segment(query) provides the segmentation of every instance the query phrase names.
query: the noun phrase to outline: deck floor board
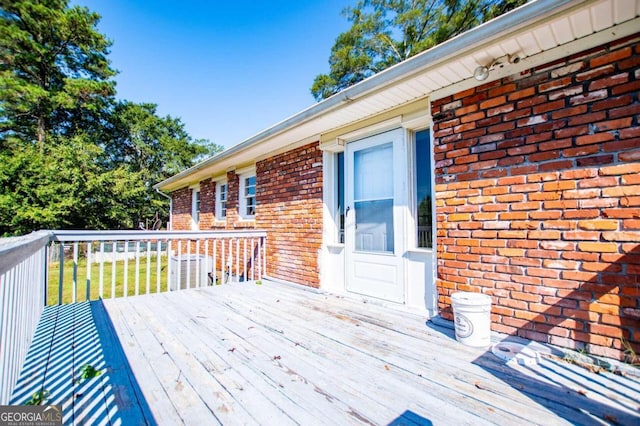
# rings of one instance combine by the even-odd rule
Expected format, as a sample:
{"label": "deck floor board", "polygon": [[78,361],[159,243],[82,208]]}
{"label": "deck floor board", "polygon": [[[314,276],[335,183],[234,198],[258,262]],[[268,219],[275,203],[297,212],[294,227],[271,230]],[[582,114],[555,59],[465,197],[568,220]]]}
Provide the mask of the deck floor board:
{"label": "deck floor board", "polygon": [[507,366],[487,350],[465,347],[452,339],[449,331],[428,326],[421,316],[351,298],[310,292],[265,281],[261,286],[244,283],[122,299],[108,300],[104,303],[138,383],[158,423],[289,424],[593,424],[612,422],[636,424],[640,421],[640,391],[636,380],[609,374],[596,374],[561,361],[545,360],[533,367]]}
{"label": "deck floor board", "polygon": [[[35,391],[43,388],[51,391],[50,403],[62,404],[65,424],[176,424],[385,425],[640,424],[640,380],[635,376],[621,376],[608,373],[597,374],[559,359],[543,358],[536,366],[509,366],[486,349],[468,347],[456,342],[451,329],[432,324],[419,315],[355,297],[324,294],[266,281],[261,285],[243,283],[45,308],[14,397],[14,403],[23,402]],[[94,379],[77,381],[80,369],[86,363],[98,368],[104,373]],[[494,342],[506,336],[493,335]]]}

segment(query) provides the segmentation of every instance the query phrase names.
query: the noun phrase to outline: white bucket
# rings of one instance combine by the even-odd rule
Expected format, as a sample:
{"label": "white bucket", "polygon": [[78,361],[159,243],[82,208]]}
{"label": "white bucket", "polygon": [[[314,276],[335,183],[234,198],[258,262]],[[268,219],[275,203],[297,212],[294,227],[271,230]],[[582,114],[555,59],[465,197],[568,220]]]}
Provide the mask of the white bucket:
{"label": "white bucket", "polygon": [[480,293],[464,292],[458,292],[451,295],[454,318],[456,339],[464,345],[476,347],[485,347],[490,345],[490,327],[491,297]]}

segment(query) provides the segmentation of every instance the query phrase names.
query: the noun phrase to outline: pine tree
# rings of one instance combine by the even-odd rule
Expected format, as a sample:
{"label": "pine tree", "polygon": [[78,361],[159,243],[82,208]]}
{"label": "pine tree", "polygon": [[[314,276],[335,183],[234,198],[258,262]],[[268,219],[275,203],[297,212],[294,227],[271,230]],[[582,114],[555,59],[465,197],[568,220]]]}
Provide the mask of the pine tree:
{"label": "pine tree", "polygon": [[526,2],[526,0],[359,0],[355,7],[347,7],[343,13],[352,24],[351,28],[337,37],[329,59],[330,73],[317,75],[311,88],[311,93],[318,101],[326,98],[395,64],[405,60],[415,55],[516,7]]}

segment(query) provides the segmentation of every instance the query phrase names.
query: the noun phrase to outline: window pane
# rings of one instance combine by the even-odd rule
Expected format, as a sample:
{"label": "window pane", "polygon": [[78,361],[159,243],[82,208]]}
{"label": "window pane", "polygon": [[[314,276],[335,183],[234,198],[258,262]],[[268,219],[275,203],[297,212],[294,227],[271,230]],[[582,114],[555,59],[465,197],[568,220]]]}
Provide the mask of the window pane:
{"label": "window pane", "polygon": [[394,252],[393,199],[382,200],[358,202],[355,203],[356,217],[356,250],[362,251],[385,252]]}
{"label": "window pane", "polygon": [[253,177],[246,178],[245,181],[245,194],[246,196],[250,196],[255,195],[255,188],[256,180],[255,176],[251,176]]}
{"label": "window pane", "polygon": [[192,216],[194,222],[197,223],[199,222],[200,202],[200,192],[198,191],[194,191],[193,194],[194,198],[194,202]]}
{"label": "window pane", "polygon": [[338,164],[337,171],[337,182],[338,204],[338,221],[337,219],[339,230],[339,242],[344,243],[345,216],[344,189],[344,153],[342,152],[337,154],[337,160]]}
{"label": "window pane", "polygon": [[431,184],[431,160],[430,139],[429,130],[416,132],[415,137],[416,171],[416,189],[417,211],[417,246],[424,248],[432,248],[432,202],[431,195],[432,191]]}
{"label": "window pane", "polygon": [[227,191],[227,183],[218,185],[217,195],[218,199],[217,208],[217,217],[221,219],[226,217],[226,213]]}
{"label": "window pane", "polygon": [[389,143],[354,152],[354,196],[355,200],[369,200],[393,198],[393,146],[391,142]]}
{"label": "window pane", "polygon": [[243,207],[243,211],[245,216],[255,216],[256,197],[255,199],[256,189],[256,176],[251,176],[244,179],[244,183],[243,200],[244,202]]}
{"label": "window pane", "polygon": [[246,214],[247,215],[251,216],[255,215],[255,197],[249,197],[248,199],[247,197]]}

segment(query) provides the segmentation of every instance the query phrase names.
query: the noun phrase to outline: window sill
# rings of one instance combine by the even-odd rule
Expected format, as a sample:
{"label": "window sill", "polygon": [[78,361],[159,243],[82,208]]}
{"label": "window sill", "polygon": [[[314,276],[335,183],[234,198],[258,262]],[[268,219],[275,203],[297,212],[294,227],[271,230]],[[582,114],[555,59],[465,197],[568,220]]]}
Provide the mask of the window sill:
{"label": "window sill", "polygon": [[345,245],[344,243],[328,243],[324,245],[330,249],[344,249]]}
{"label": "window sill", "polygon": [[255,227],[255,219],[239,219],[238,221],[233,224],[234,228],[246,228]]}
{"label": "window sill", "polygon": [[431,248],[412,248],[407,250],[407,253],[416,254],[433,254],[433,249]]}

